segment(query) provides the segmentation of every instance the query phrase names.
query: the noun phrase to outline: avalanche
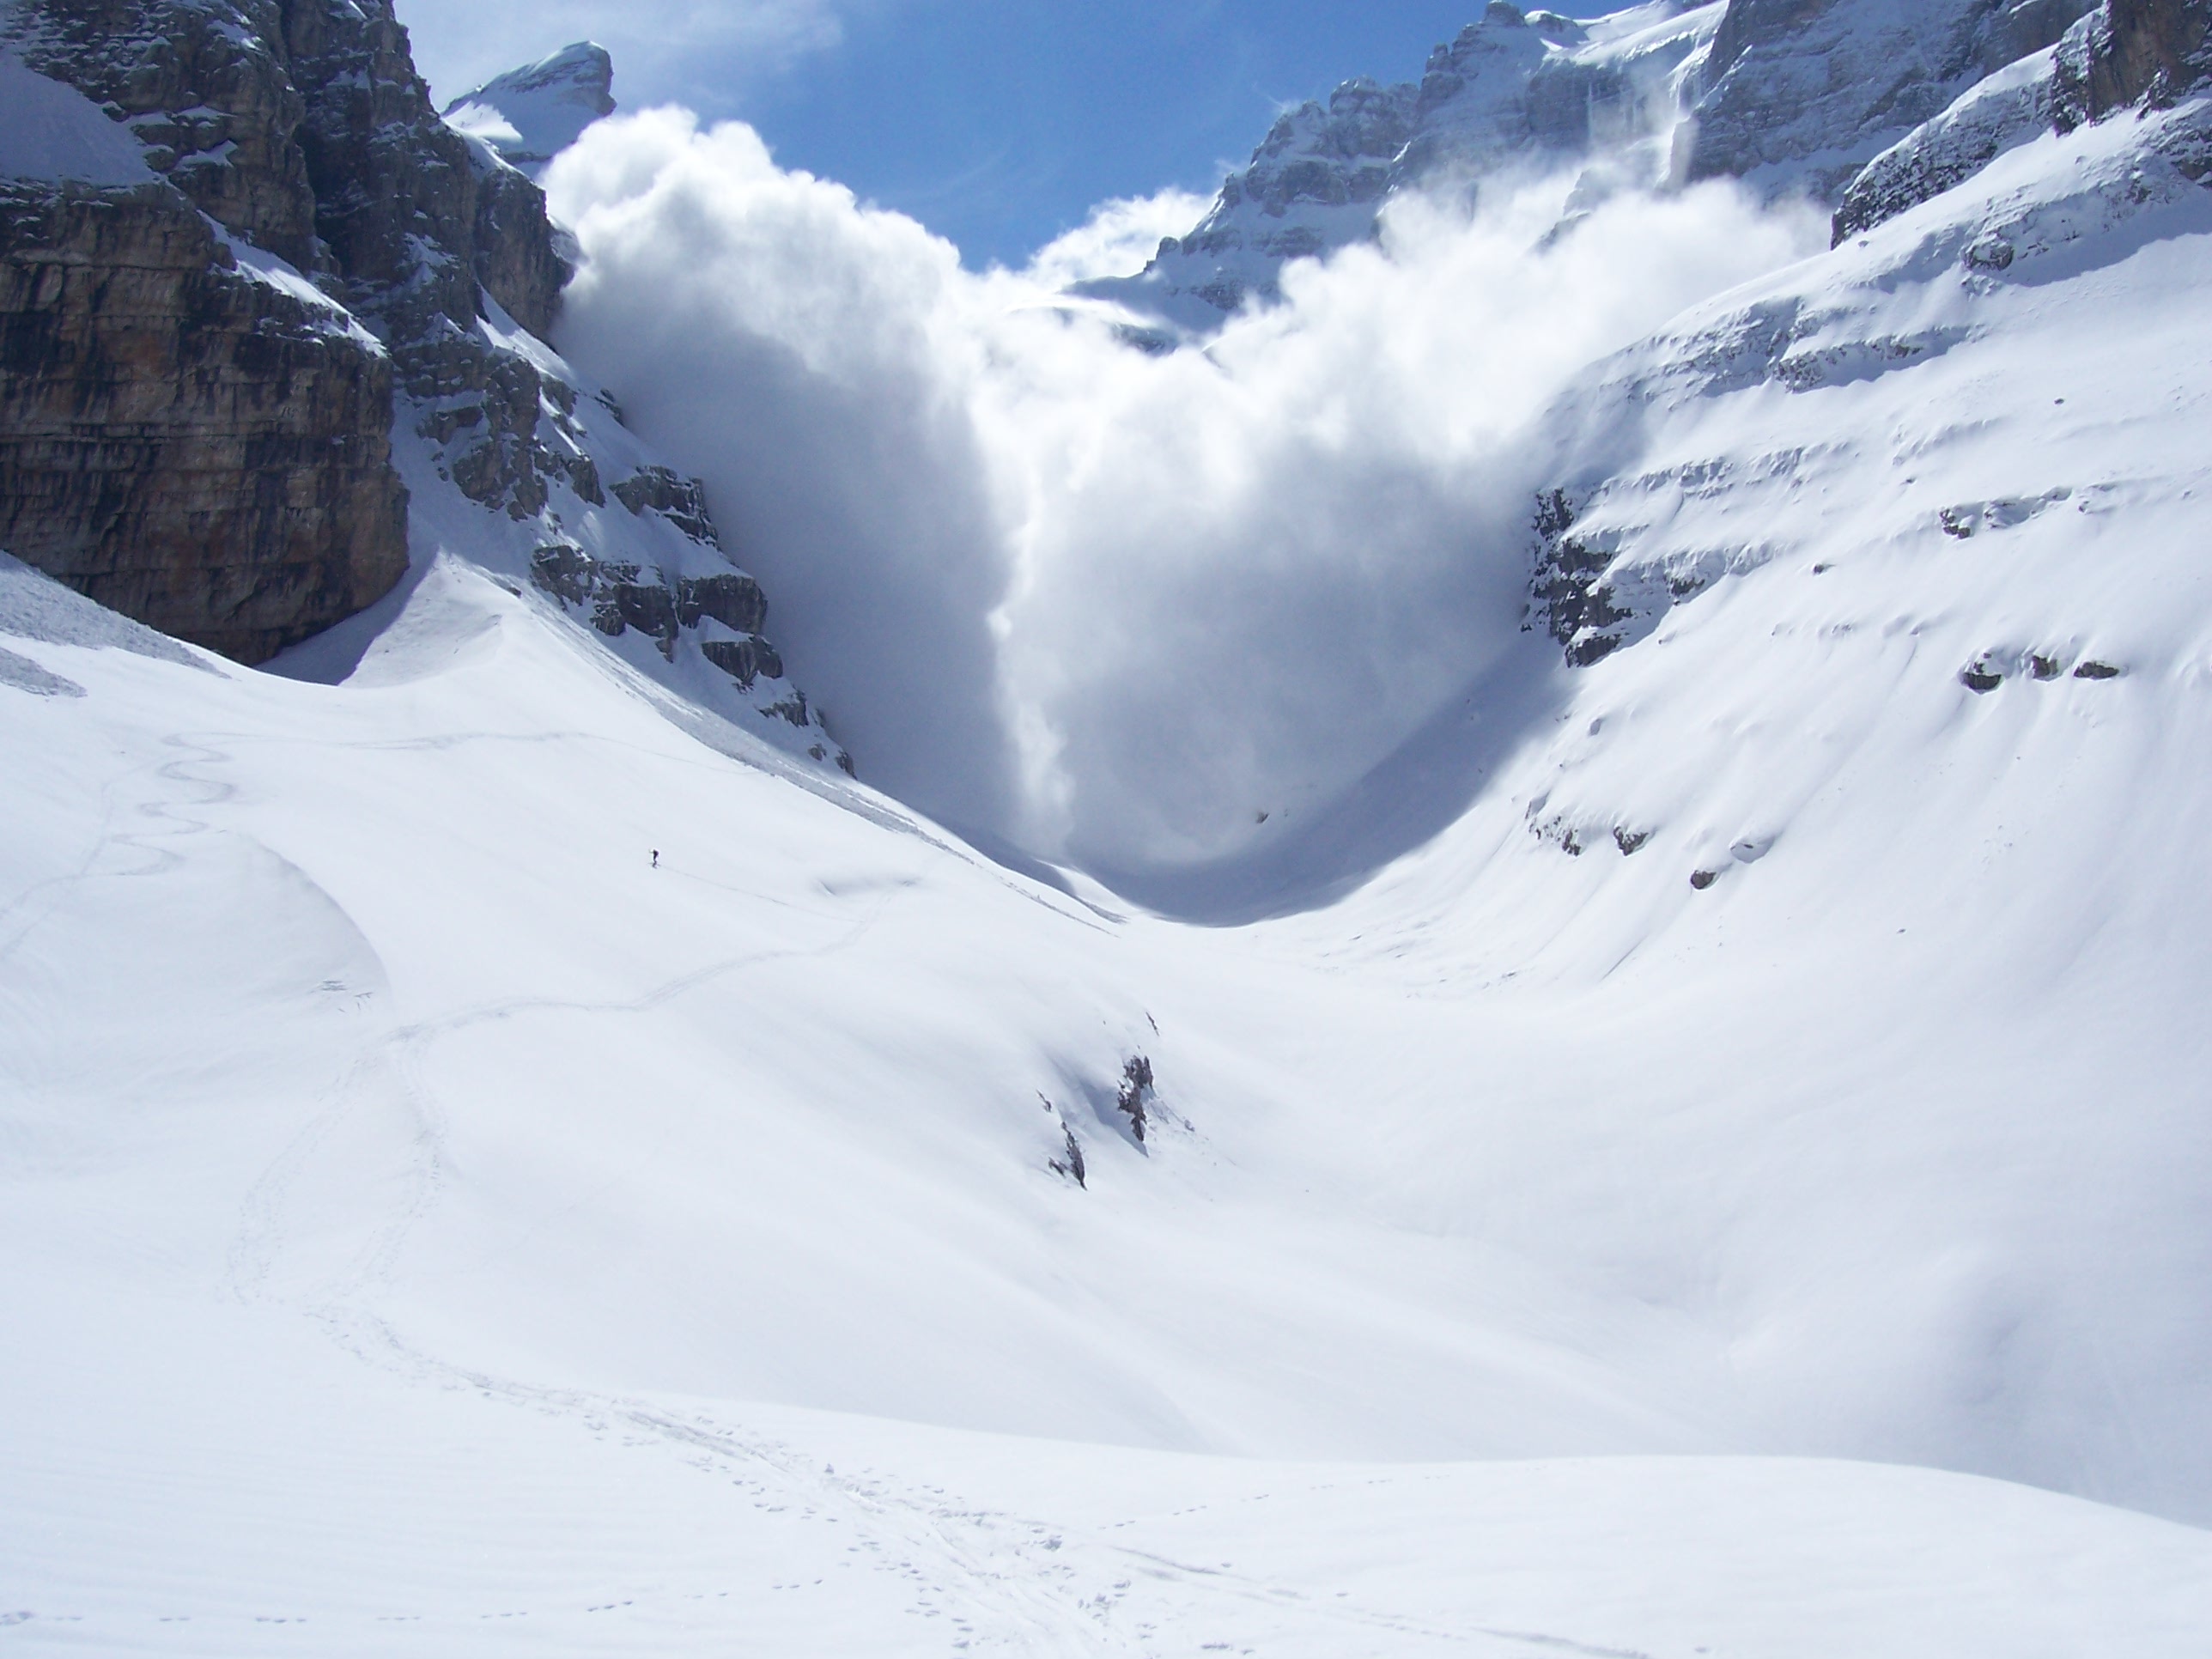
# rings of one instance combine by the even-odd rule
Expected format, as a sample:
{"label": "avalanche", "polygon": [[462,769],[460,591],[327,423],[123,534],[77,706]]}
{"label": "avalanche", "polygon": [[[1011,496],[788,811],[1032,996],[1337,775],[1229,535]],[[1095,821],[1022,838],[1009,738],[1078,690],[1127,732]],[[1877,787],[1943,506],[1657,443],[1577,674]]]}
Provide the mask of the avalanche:
{"label": "avalanche", "polygon": [[1692,311],[1583,374],[1548,412],[1538,603],[1516,644],[1348,792],[1269,818],[1233,859],[1139,878],[977,846],[789,749],[738,698],[708,705],[649,652],[626,657],[520,570],[520,543],[417,475],[415,575],[388,606],[255,672],[127,623],[13,561],[0,562],[0,1626],[27,1653],[1393,1655],[2193,1656],[2212,1625],[2212,1123],[2205,823],[2212,807],[2212,584],[2206,574],[2212,202],[2193,172],[2212,96],[2015,143],[1950,191]]}

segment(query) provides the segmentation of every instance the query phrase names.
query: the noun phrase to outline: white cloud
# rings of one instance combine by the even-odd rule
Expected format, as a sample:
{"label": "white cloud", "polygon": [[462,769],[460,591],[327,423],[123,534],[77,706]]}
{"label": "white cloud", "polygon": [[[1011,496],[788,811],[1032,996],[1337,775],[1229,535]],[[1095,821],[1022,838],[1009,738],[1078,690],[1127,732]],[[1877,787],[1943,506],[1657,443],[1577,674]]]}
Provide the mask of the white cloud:
{"label": "white cloud", "polygon": [[[1411,201],[1393,211],[1383,242],[1289,271],[1285,306],[1232,321],[1209,349],[1151,357],[1124,347],[1103,323],[1052,308],[1034,275],[963,273],[953,248],[905,218],[860,206],[842,188],[776,168],[752,132],[665,111],[596,127],[548,181],[590,259],[571,296],[562,345],[616,388],[647,433],[699,472],[776,608],[772,625],[872,779],[946,818],[1004,831],[1036,850],[1127,867],[1233,851],[1262,812],[1312,805],[1358,777],[1507,647],[1517,632],[1526,573],[1528,504],[1541,469],[1525,440],[1537,415],[1578,370],[1695,301],[1806,251],[1809,231],[1716,185],[1668,199],[1617,198],[1548,243],[1564,186],[1494,191],[1483,216]],[[1142,224],[1149,206],[1113,204],[1037,270],[1059,276]]]}
{"label": "white cloud", "polygon": [[1116,198],[1097,204],[1083,224],[1063,234],[1036,253],[1024,274],[1045,288],[1055,289],[1091,278],[1132,275],[1141,270],[1165,237],[1184,235],[1200,222],[1212,204],[1208,197],[1171,187],[1148,197]]}

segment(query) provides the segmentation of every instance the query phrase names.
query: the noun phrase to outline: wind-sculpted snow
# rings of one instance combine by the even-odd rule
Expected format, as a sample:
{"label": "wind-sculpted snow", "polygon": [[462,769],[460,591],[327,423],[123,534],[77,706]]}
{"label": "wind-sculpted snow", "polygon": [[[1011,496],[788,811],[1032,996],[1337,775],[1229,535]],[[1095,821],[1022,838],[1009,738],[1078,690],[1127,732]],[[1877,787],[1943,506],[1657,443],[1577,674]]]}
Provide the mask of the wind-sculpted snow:
{"label": "wind-sculpted snow", "polygon": [[776,169],[751,131],[659,113],[597,125],[548,174],[556,210],[578,231],[588,265],[568,295],[562,346],[616,392],[641,432],[710,484],[717,510],[772,599],[793,677],[823,698],[864,775],[934,814],[1051,853],[1129,869],[1228,854],[1316,810],[1403,740],[1519,638],[1527,504],[1546,467],[1521,441],[1546,402],[1585,366],[1697,299],[1823,244],[1817,217],[1762,214],[1722,185],[1664,200],[1625,194],[1531,253],[1557,221],[1569,179],[1492,200],[1473,218],[1461,204],[1409,197],[1388,218],[1384,242],[1297,268],[1285,307],[1232,321],[1203,353],[1131,351],[1115,315],[1073,311],[1030,278],[964,274],[951,246],[822,181]]}

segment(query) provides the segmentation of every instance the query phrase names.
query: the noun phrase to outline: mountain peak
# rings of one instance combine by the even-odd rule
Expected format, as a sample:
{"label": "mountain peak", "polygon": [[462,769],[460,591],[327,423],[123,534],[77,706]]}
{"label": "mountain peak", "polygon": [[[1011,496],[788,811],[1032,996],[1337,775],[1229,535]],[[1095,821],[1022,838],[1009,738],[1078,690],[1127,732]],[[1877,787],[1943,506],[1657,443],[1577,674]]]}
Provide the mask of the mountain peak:
{"label": "mountain peak", "polygon": [[613,67],[611,54],[596,42],[573,43],[546,57],[492,78],[447,105],[443,115],[450,125],[489,145],[505,161],[533,177],[593,122],[616,112],[617,105],[611,93]]}

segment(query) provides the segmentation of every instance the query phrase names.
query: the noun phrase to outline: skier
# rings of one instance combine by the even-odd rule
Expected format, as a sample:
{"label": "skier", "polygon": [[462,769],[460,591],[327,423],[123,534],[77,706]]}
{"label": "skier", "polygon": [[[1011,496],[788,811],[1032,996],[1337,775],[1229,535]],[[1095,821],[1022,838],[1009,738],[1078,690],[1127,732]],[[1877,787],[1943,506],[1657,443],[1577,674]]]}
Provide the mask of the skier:
{"label": "skier", "polygon": [[651,858],[651,868],[658,869],[659,855],[657,848],[652,850]]}

